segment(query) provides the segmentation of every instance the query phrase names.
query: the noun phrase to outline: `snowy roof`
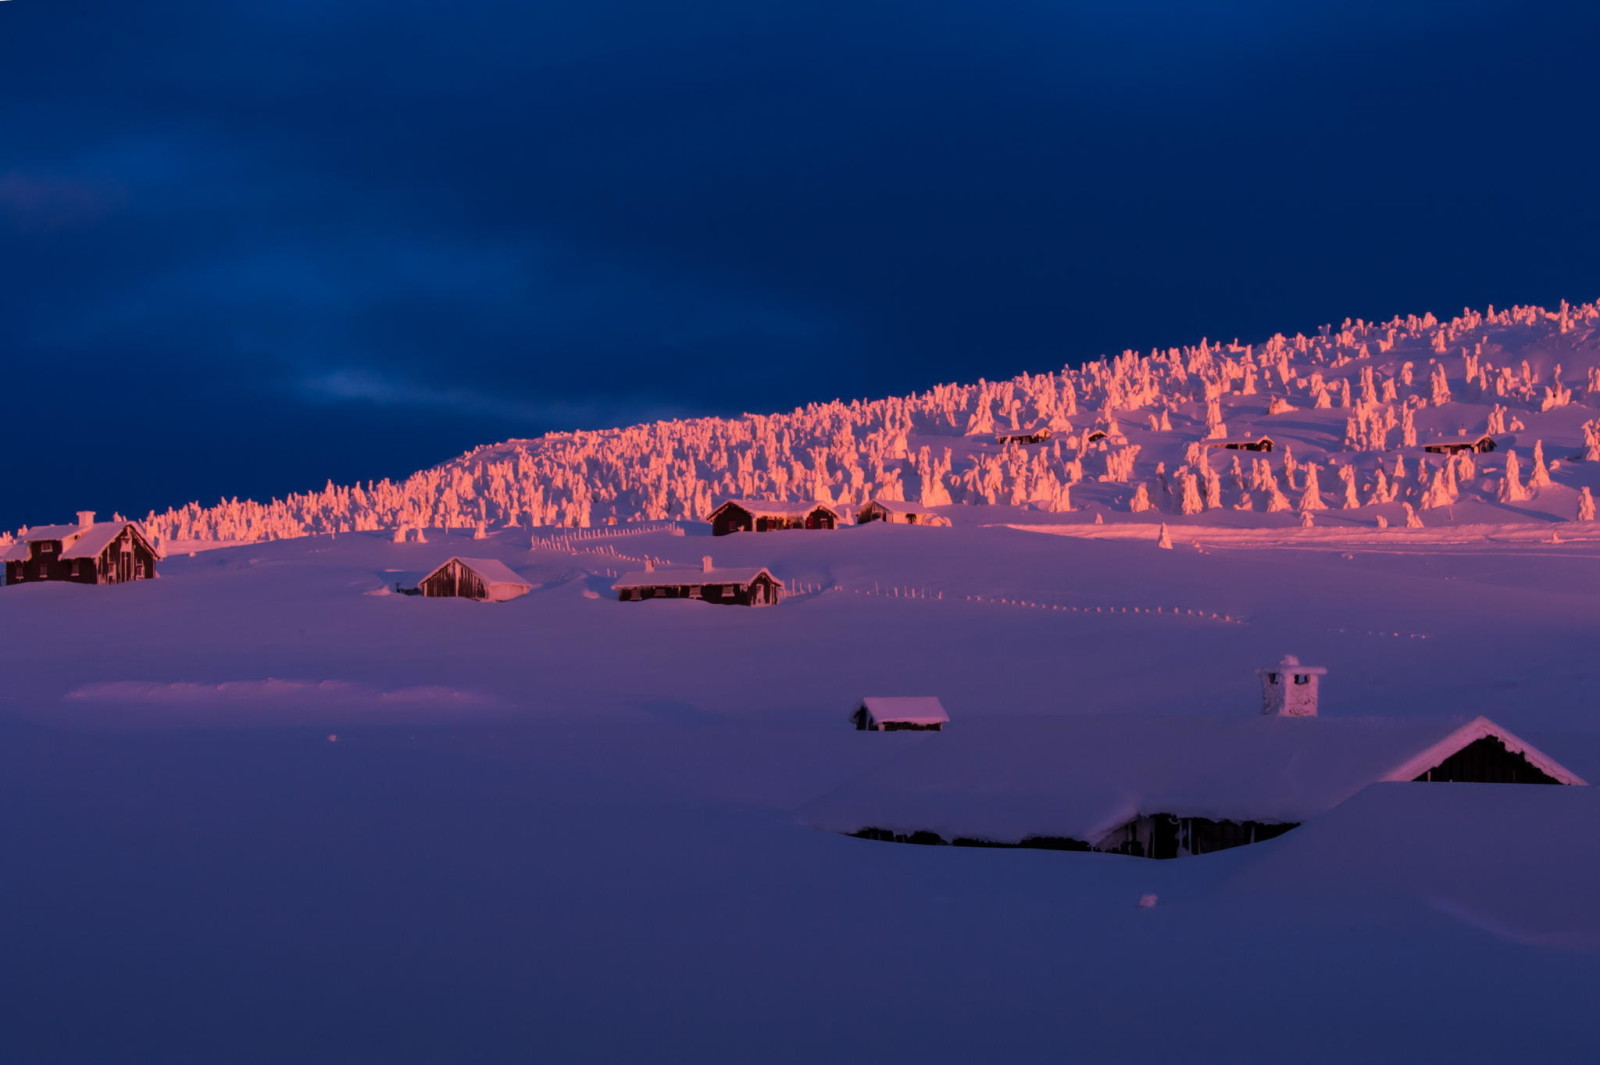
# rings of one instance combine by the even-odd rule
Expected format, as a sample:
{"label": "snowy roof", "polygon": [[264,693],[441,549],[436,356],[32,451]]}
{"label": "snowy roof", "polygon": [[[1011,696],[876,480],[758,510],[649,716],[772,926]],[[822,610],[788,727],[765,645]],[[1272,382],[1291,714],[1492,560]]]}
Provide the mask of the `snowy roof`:
{"label": "snowy roof", "polygon": [[716,584],[748,585],[764,574],[781,587],[782,583],[764,567],[705,568],[697,567],[667,567],[651,570],[626,573],[611,586],[613,590],[632,588],[678,586],[700,586]]}
{"label": "snowy roof", "polygon": [[1200,441],[1205,447],[1224,447],[1235,446],[1265,442],[1271,442],[1271,437],[1264,434],[1254,436],[1223,439],[1208,439]]}
{"label": "snowy roof", "polygon": [[452,562],[458,562],[476,574],[488,584],[499,585],[508,585],[531,588],[531,584],[500,560],[454,556],[441,564],[421,579],[425,581],[441,571]]}
{"label": "snowy roof", "polygon": [[816,827],[845,832],[871,827],[1012,842],[1034,835],[1067,837],[1093,843],[1140,815],[1161,813],[1223,820],[1297,823],[1329,810],[1373,782],[1411,780],[1472,741],[1491,734],[1565,784],[1585,781],[1487,719],[1288,718],[1272,716],[1167,718],[1087,715],[1068,717],[967,722],[958,742],[925,743],[803,809],[801,819]]}
{"label": "snowy roof", "polygon": [[949,717],[938,697],[925,697],[865,697],[862,703],[875,721],[920,724],[948,723]]}
{"label": "snowy roof", "polygon": [[889,513],[902,514],[926,514],[931,512],[930,508],[904,501],[883,500],[874,498],[864,506],[874,506],[882,509]]}
{"label": "snowy roof", "polygon": [[1277,663],[1271,666],[1259,668],[1254,671],[1258,674],[1275,673],[1296,673],[1306,675],[1326,675],[1327,671],[1326,667],[1310,667],[1302,665],[1298,657],[1292,654],[1285,654]]}
{"label": "snowy roof", "polygon": [[1436,446],[1471,446],[1486,440],[1494,441],[1494,437],[1486,432],[1464,436],[1450,437],[1424,441],[1422,445],[1424,449]]}
{"label": "snowy roof", "polygon": [[29,558],[29,543],[44,541],[62,541],[63,549],[59,557],[63,559],[93,558],[97,556],[126,528],[131,526],[143,541],[154,550],[137,522],[124,520],[95,523],[87,526],[71,524],[40,526],[31,529],[0,555],[0,561],[21,561]]}
{"label": "snowy roof", "polygon": [[815,501],[790,502],[766,500],[728,499],[719,504],[712,513],[714,514],[729,506],[735,506],[757,517],[802,517],[819,508],[836,514],[835,507]]}

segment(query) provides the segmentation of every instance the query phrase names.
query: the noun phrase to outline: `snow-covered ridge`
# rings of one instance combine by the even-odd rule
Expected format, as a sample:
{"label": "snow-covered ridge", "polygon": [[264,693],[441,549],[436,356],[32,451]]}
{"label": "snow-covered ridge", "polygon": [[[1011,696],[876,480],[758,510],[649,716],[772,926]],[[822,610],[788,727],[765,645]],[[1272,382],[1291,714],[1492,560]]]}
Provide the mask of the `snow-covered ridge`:
{"label": "snow-covered ridge", "polygon": [[[588,526],[627,521],[704,518],[723,496],[860,504],[869,499],[912,500],[929,507],[1001,505],[1061,516],[1046,520],[1169,520],[1174,517],[1250,526],[1316,522],[1325,510],[1366,526],[1561,520],[1592,516],[1590,472],[1569,459],[1600,460],[1600,304],[1563,305],[1554,310],[1521,306],[1439,320],[1430,314],[1375,323],[1358,320],[1253,344],[1208,342],[1141,355],[1132,351],[1058,372],[940,387],[902,398],[813,404],[785,414],[666,421],[609,430],[558,433],[486,446],[405,479],[336,486],[265,502],[236,499],[149,514],[145,525],[163,541],[258,540],[380,528]],[[1488,454],[1427,455],[1428,441],[1490,433],[1500,447]],[[1270,455],[1202,445],[1265,435],[1275,442]],[[1044,444],[1005,444],[995,434],[1036,427],[1052,430]]]}

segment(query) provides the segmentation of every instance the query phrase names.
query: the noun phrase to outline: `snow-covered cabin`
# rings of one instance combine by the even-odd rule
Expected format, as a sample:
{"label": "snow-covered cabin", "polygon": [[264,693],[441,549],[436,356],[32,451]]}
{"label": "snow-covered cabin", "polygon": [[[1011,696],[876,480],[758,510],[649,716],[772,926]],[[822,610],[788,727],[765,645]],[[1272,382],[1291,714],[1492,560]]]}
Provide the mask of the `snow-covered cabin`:
{"label": "snow-covered cabin", "polygon": [[1489,719],[1411,719],[1254,716],[1236,718],[1080,716],[965,722],[959,743],[924,744],[806,807],[801,818],[812,826],[875,839],[1102,851],[1161,858],[1205,853],[1272,838],[1343,803],[1369,785],[1381,782],[1448,782],[1582,785],[1583,778]]}
{"label": "snow-covered cabin", "polygon": [[1268,436],[1232,439],[1202,440],[1201,444],[1207,448],[1216,448],[1257,452],[1272,452],[1275,446],[1274,441]]}
{"label": "snow-covered cabin", "polygon": [[739,499],[724,500],[708,517],[714,536],[746,531],[762,532],[795,529],[835,529],[840,523],[840,515],[834,508],[816,501],[793,502]]}
{"label": "snow-covered cabin", "polygon": [[156,564],[162,557],[137,522],[122,520],[96,523],[93,511],[82,511],[75,525],[40,526],[27,531],[0,555],[4,561],[6,584],[58,581],[94,584],[112,584],[156,578]]}
{"label": "snow-covered cabin", "polygon": [[858,525],[876,521],[895,524],[950,526],[950,520],[923,507],[908,502],[873,499],[861,508],[856,517]]}
{"label": "snow-covered cabin", "polygon": [[1053,435],[1051,428],[1040,426],[1021,430],[1003,431],[995,433],[995,439],[998,444],[1005,445],[1028,445],[1046,442]]}
{"label": "snow-covered cabin", "polygon": [[1494,438],[1486,434],[1482,435],[1442,439],[1429,442],[1423,445],[1423,451],[1441,454],[1451,454],[1463,452],[1485,453],[1495,451],[1498,445]]}
{"label": "snow-covered cabin", "polygon": [[419,581],[418,590],[425,597],[458,597],[481,601],[499,602],[516,598],[531,591],[532,585],[509,568],[505,563],[495,559],[451,557]]}
{"label": "snow-covered cabin", "polygon": [[859,731],[942,731],[949,718],[939,699],[935,697],[865,697],[849,717]]}
{"label": "snow-covered cabin", "polygon": [[776,605],[783,596],[784,584],[764,567],[720,568],[713,566],[710,556],[705,556],[700,567],[657,567],[648,562],[645,570],[624,574],[612,586],[620,601],[639,601],[658,598],[691,599],[717,604],[753,606]]}

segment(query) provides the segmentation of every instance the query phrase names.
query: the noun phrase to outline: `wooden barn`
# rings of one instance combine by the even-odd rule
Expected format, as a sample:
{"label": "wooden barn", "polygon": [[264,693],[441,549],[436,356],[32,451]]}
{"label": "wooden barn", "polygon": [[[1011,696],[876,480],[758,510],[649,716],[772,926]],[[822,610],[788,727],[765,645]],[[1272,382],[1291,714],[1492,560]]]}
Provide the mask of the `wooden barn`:
{"label": "wooden barn", "polygon": [[866,697],[849,717],[859,731],[942,731],[950,718],[937,697]]}
{"label": "wooden barn", "polygon": [[797,529],[835,529],[840,523],[840,515],[834,508],[817,502],[791,502],[737,499],[724,501],[708,516],[714,536],[740,532],[764,532]]}
{"label": "wooden barn", "polygon": [[1583,785],[1583,778],[1490,719],[1336,718],[1266,714],[1235,718],[1126,716],[1121,714],[966,721],[960,744],[923,744],[802,810],[802,820],[815,827],[871,838],[909,842],[1100,851],[1155,858],[1195,855],[1274,838],[1341,805],[1370,785],[1388,782]]}
{"label": "wooden barn", "polygon": [[60,581],[91,584],[113,584],[156,578],[156,564],[161,557],[138,523],[124,520],[96,523],[94,512],[80,512],[77,525],[42,526],[30,530],[0,555],[5,563],[6,584]]}
{"label": "wooden barn", "polygon": [[999,432],[995,434],[996,443],[1003,445],[1028,445],[1046,442],[1053,435],[1051,430],[1047,427],[1037,427],[1029,429]]}
{"label": "wooden barn", "polygon": [[1498,444],[1490,435],[1482,435],[1438,440],[1423,444],[1423,451],[1440,454],[1452,454],[1460,452],[1486,453],[1496,450]]}
{"label": "wooden barn", "polygon": [[951,524],[949,519],[920,506],[902,501],[888,501],[873,499],[862,507],[857,514],[857,524],[864,524],[876,521],[892,524],[947,526]]}
{"label": "wooden barn", "polygon": [[503,562],[493,559],[451,557],[419,581],[418,590],[424,597],[459,597],[478,601],[499,602],[516,598],[531,591],[532,585],[514,572]]}
{"label": "wooden barn", "polygon": [[1250,438],[1215,440],[1206,440],[1201,442],[1206,448],[1216,448],[1257,452],[1272,452],[1275,447],[1274,441],[1268,436]]}
{"label": "wooden barn", "polygon": [[714,568],[710,556],[705,556],[700,567],[656,567],[649,562],[644,570],[625,574],[612,585],[620,601],[639,601],[658,598],[699,600],[709,603],[726,605],[765,606],[777,604],[783,596],[785,585],[764,567]]}

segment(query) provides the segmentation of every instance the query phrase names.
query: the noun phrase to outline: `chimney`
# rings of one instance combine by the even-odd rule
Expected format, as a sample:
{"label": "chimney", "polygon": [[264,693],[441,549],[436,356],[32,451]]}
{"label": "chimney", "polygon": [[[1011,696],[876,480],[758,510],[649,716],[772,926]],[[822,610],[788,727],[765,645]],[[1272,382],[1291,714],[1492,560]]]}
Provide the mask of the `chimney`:
{"label": "chimney", "polygon": [[1318,713],[1318,690],[1320,677],[1326,674],[1326,668],[1304,666],[1294,655],[1286,655],[1275,665],[1256,670],[1261,679],[1263,696],[1262,715],[1283,717],[1316,717]]}
{"label": "chimney", "polygon": [[707,555],[702,557],[702,571],[709,573],[713,569],[711,556]]}
{"label": "chimney", "polygon": [[95,524],[96,512],[89,510],[77,512],[78,525],[80,529],[86,529]]}
{"label": "chimney", "polygon": [[644,572],[653,572],[655,568],[654,558],[647,557],[644,562]]}

